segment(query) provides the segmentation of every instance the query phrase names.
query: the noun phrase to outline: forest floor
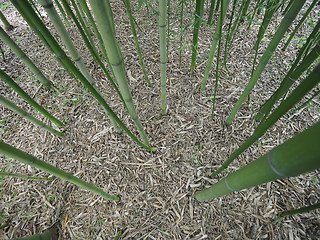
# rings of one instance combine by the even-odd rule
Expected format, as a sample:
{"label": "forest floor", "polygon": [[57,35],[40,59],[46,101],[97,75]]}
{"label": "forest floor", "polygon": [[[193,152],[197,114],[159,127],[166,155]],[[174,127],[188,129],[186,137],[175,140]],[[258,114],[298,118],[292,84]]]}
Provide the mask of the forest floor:
{"label": "forest floor", "polygon": [[[137,110],[152,146],[157,147],[157,151],[149,152],[136,145],[126,134],[117,134],[101,107],[93,97],[70,77],[30,29],[18,13],[7,1],[1,0],[2,10],[15,28],[8,33],[54,83],[55,89],[50,91],[43,89],[32,74],[7,46],[1,45],[5,52],[5,61],[1,60],[1,68],[56,117],[66,123],[65,137],[59,138],[31,124],[4,107],[0,107],[1,140],[60,168],[101,188],[108,193],[121,196],[121,202],[111,202],[58,178],[50,182],[20,179],[9,177],[0,180],[0,221],[7,221],[10,225],[0,232],[0,238],[9,239],[42,232],[54,225],[59,229],[59,239],[114,239],[121,233],[121,239],[320,239],[320,210],[275,220],[276,216],[283,211],[316,203],[320,197],[320,180],[318,171],[265,184],[205,202],[195,201],[194,193],[216,182],[227,174],[226,170],[215,179],[208,178],[246,138],[251,135],[256,125],[253,117],[261,105],[272,93],[293,60],[299,44],[310,30],[310,23],[319,17],[319,9],[313,12],[286,52],[282,54],[278,51],[267,66],[250,97],[240,110],[231,126],[226,128],[225,120],[250,78],[254,54],[253,47],[259,26],[253,23],[248,31],[248,23],[244,22],[239,30],[227,61],[230,72],[223,70],[218,86],[217,99],[213,120],[210,120],[215,76],[213,68],[206,90],[201,93],[200,88],[213,35],[214,27],[202,26],[199,35],[199,58],[195,72],[190,72],[192,29],[191,25],[184,32],[183,38],[182,63],[179,67],[180,14],[177,2],[172,2],[171,33],[167,71],[168,114],[161,117],[159,46],[157,22],[159,16],[149,7],[149,18],[144,4],[135,16],[142,30],[137,30],[146,68],[154,87],[148,87],[142,73],[130,28],[128,17],[121,1],[112,1],[116,26],[117,38],[123,53],[132,93]],[[320,97],[299,111],[286,114],[257,142],[231,164],[227,171],[235,171],[320,120]],[[108,102],[121,119],[134,133],[138,134],[129,116],[101,70],[93,61],[75,27],[72,23],[69,30],[85,62]],[[11,159],[0,156],[0,169],[32,176],[48,176],[48,174]],[[0,93],[42,120],[50,123],[29,107],[19,96],[0,81]],[[272,24],[268,30],[267,39],[262,42],[260,53],[264,50],[276,25]],[[192,22],[193,15],[192,8],[186,8],[184,26]],[[54,28],[48,21],[46,14],[41,12],[50,29],[56,36]],[[208,13],[207,8],[203,16],[206,20]],[[136,1],[132,9],[139,8]]]}

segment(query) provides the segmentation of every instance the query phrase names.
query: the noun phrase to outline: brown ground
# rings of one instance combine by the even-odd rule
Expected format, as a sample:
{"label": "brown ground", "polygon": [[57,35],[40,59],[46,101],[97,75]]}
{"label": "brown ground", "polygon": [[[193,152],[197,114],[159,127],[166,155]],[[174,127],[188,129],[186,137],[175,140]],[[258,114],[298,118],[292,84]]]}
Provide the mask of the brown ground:
{"label": "brown ground", "polygon": [[[43,232],[56,223],[60,231],[60,239],[114,239],[122,229],[122,239],[319,239],[319,211],[287,217],[280,221],[273,220],[281,211],[308,205],[319,202],[320,193],[318,171],[298,177],[276,181],[203,203],[197,202],[194,197],[195,192],[217,181],[208,177],[252,132],[255,126],[253,115],[279,83],[280,74],[286,71],[296,52],[298,41],[310,30],[309,23],[317,18],[319,10],[313,11],[310,18],[284,55],[277,53],[264,72],[253,92],[251,98],[239,112],[232,126],[226,129],[224,122],[248,81],[253,59],[252,48],[259,25],[253,25],[249,31],[244,24],[240,29],[228,61],[228,67],[233,74],[223,71],[217,94],[218,98],[213,121],[210,120],[212,102],[214,74],[212,73],[205,92],[199,91],[214,28],[202,27],[199,36],[199,61],[195,72],[189,72],[191,53],[189,43],[192,39],[191,28],[186,29],[181,69],[179,65],[179,12],[174,1],[171,21],[173,34],[170,43],[167,92],[168,98],[168,115],[160,116],[160,74],[157,17],[150,8],[150,19],[144,5],[136,16],[143,31],[138,31],[146,68],[154,87],[148,87],[142,74],[125,10],[119,1],[113,1],[118,39],[125,59],[127,71],[131,71],[130,85],[136,106],[151,143],[158,151],[151,153],[139,148],[126,134],[118,135],[106,117],[103,110],[89,93],[71,79],[34,35],[20,16],[11,6],[3,11],[16,28],[9,33],[21,47],[55,84],[56,89],[53,93],[40,89],[33,76],[20,60],[4,45],[6,60],[1,62],[1,67],[32,96],[58,118],[67,124],[65,137],[60,139],[24,120],[5,108],[0,107],[1,133],[2,140],[101,188],[107,192],[121,196],[121,202],[116,203],[105,200],[68,182],[56,179],[52,182],[42,182],[8,177],[0,182],[1,221],[9,221],[9,225],[0,233],[5,239]],[[264,137],[232,163],[228,170],[234,171],[311,125],[320,119],[318,97],[307,107],[298,112],[286,115],[271,128]],[[130,129],[136,134],[135,127],[101,71],[94,63],[74,27],[70,27],[72,35],[87,65],[108,102]],[[0,168],[31,176],[48,176],[47,174],[13,160],[0,157]],[[0,92],[30,112],[37,114],[15,93],[1,82]],[[188,9],[185,24],[192,22],[192,11]],[[48,123],[39,113],[38,118]],[[261,52],[267,46],[263,41]],[[67,216],[67,223],[61,228]]]}

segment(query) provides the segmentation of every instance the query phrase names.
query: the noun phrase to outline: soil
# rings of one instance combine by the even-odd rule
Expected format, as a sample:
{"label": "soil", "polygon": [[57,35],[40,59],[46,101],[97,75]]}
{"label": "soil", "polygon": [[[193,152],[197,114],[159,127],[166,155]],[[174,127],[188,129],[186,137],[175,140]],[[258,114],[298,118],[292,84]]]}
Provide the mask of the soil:
{"label": "soil", "polygon": [[[135,17],[141,29],[137,30],[145,65],[153,86],[149,87],[143,76],[126,12],[121,1],[112,1],[118,41],[123,54],[133,99],[152,146],[157,147],[157,151],[149,152],[138,146],[125,134],[117,134],[101,107],[85,88],[70,77],[30,29],[16,10],[7,1],[1,0],[2,10],[14,28],[9,34],[54,84],[54,90],[45,90],[33,75],[10,49],[1,42],[1,46],[5,53],[5,60],[1,60],[1,68],[52,114],[66,124],[65,137],[59,138],[35,126],[4,107],[0,107],[0,137],[3,141],[39,158],[101,188],[107,192],[121,197],[121,202],[111,202],[58,178],[51,181],[39,181],[6,177],[0,181],[0,221],[9,223],[0,233],[0,238],[7,239],[40,233],[55,226],[59,229],[59,239],[116,239],[116,235],[123,239],[320,239],[320,225],[319,210],[275,220],[276,216],[283,211],[317,203],[320,197],[319,170],[293,178],[279,180],[201,203],[195,200],[194,193],[212,184],[227,175],[227,170],[214,179],[209,177],[252,133],[257,125],[253,117],[263,102],[269,97],[279,84],[299,48],[299,44],[311,29],[310,25],[319,18],[319,5],[312,11],[308,19],[285,52],[277,51],[260,78],[257,84],[230,127],[226,127],[225,120],[250,78],[254,54],[253,46],[260,26],[253,21],[249,30],[247,20],[240,27],[227,60],[228,71],[223,68],[219,82],[213,121],[211,117],[215,72],[213,68],[206,89],[201,93],[200,88],[215,27],[202,25],[199,35],[198,59],[196,70],[190,73],[192,26],[187,27],[183,33],[182,61],[179,65],[180,14],[178,2],[172,2],[170,23],[171,29],[167,71],[167,116],[161,116],[160,95],[160,60],[157,22],[158,15],[143,3],[138,13],[138,2],[132,3]],[[228,172],[233,172],[320,120],[320,100],[317,96],[308,106],[285,115],[256,143],[236,159],[228,168]],[[70,18],[71,25],[68,29],[88,68],[111,107],[134,134],[139,135],[133,123],[102,71],[92,59]],[[15,160],[0,156],[0,168],[14,173],[42,177],[49,175]],[[49,125],[48,120],[35,111],[0,80],[0,93]],[[281,19],[280,14],[270,26],[259,50],[260,57]],[[193,22],[193,6],[185,9],[184,27]],[[47,15],[39,8],[50,31],[57,37],[54,27],[49,23]],[[205,8],[204,19],[208,16],[209,9]],[[152,1],[156,10],[158,5]],[[280,47],[285,45],[282,39]],[[263,21],[261,16],[256,21]],[[290,30],[297,24],[297,19]],[[304,7],[304,12],[310,3]]]}

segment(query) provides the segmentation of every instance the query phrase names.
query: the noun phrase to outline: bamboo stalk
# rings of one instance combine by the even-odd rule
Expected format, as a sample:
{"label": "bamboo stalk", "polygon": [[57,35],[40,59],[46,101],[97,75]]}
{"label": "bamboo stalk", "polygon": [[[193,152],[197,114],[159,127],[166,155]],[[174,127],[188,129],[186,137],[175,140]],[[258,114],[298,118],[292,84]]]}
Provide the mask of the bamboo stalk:
{"label": "bamboo stalk", "polygon": [[74,184],[81,188],[82,188],[91,192],[97,194],[106,199],[114,201],[118,201],[121,199],[117,196],[111,195],[94,186],[56,167],[41,160],[37,159],[37,158],[7,144],[1,141],[0,142],[0,153],[8,157],[13,158],[21,162],[36,168],[53,175],[61,179],[65,180]]}
{"label": "bamboo stalk", "polygon": [[215,8],[216,0],[211,0],[210,8],[209,13],[207,24],[210,25],[211,25],[213,16],[214,14],[213,15]]}
{"label": "bamboo stalk", "polygon": [[1,95],[0,96],[0,104],[1,104],[6,107],[18,114],[25,119],[31,122],[41,128],[50,132],[55,135],[59,137],[63,137],[65,135],[42,122],[35,118],[25,111],[17,106],[13,103],[5,98]]}
{"label": "bamboo stalk", "polygon": [[248,148],[257,140],[279,119],[285,114],[297,103],[314,87],[320,82],[320,63],[314,69],[292,92],[274,111],[265,121],[261,122],[250,137],[236,150],[232,153],[228,159],[224,162],[220,168],[211,175],[212,178],[221,173],[224,169],[228,167],[232,161]]}
{"label": "bamboo stalk", "polygon": [[48,232],[45,232],[41,234],[37,234],[29,236],[22,237],[20,238],[13,238],[10,240],[52,240],[52,233],[50,231],[46,231]]}
{"label": "bamboo stalk", "polygon": [[116,122],[117,122],[122,129],[140,146],[150,151],[155,151],[156,149],[149,146],[141,142],[125,125],[117,116],[112,110],[109,106],[104,99],[96,90],[87,80],[83,75],[74,65],[71,61],[66,55],[62,49],[50,33],[43,23],[35,13],[31,7],[28,3],[16,0],[10,0],[28,23],[36,27],[39,30],[36,32],[42,32],[45,40],[48,44],[56,56],[61,61],[68,71],[74,74],[90,92],[96,99],[104,109],[108,112],[110,117]]}
{"label": "bamboo stalk", "polygon": [[304,14],[303,16],[293,31],[290,35],[289,39],[287,41],[282,49],[284,52],[288,46],[295,35],[296,33],[299,29],[305,20],[309,15],[309,14],[313,8],[314,8],[315,4],[319,3],[319,0],[313,0],[313,1],[307,10]]}
{"label": "bamboo stalk", "polygon": [[205,90],[206,85],[210,72],[212,65],[213,60],[217,45],[217,44],[221,38],[221,33],[222,27],[226,14],[230,1],[231,0],[224,0],[226,1],[222,1],[223,6],[221,11],[219,17],[213,39],[208,57],[208,59],[203,80],[202,79],[201,90]]}
{"label": "bamboo stalk", "polygon": [[5,29],[8,31],[10,31],[15,28],[8,22],[8,21],[2,12],[0,10],[0,19],[3,23],[5,27]]}
{"label": "bamboo stalk", "polygon": [[9,86],[16,92],[33,107],[41,113],[47,118],[51,121],[57,126],[59,127],[63,127],[63,123],[56,118],[52,115],[34,100],[16,83],[12,80],[10,76],[8,76],[5,72],[0,69],[0,78]]}
{"label": "bamboo stalk", "polygon": [[115,34],[113,19],[112,13],[109,1],[99,0],[90,0],[90,2],[97,24],[99,30],[101,34],[107,53],[118,83],[120,91],[125,101],[128,111],[138,130],[140,134],[142,140],[145,145],[149,146],[149,143],[147,137],[137,113],[133,102],[128,83],[122,54],[119,47],[116,39]]}
{"label": "bamboo stalk", "polygon": [[320,150],[319,146],[320,136],[320,121],[308,129],[273,149],[269,152],[261,157],[235,172],[222,179],[217,183],[206,189],[196,193],[196,199],[199,201],[204,201],[219,197],[232,192],[237,191],[279,179],[286,177],[296,176],[320,168]]}
{"label": "bamboo stalk", "polygon": [[306,0],[295,0],[292,6],[286,15],[281,22],[279,27],[268,46],[265,52],[261,58],[258,65],[251,78],[244,91],[235,105],[228,118],[226,122],[227,126],[231,124],[236,114],[243,103],[246,99],[258,80],[261,74],[268,62],[283,36],[303,6]]}
{"label": "bamboo stalk", "polygon": [[67,27],[70,27],[70,24],[67,18],[64,10],[58,0],[54,0],[56,5],[57,5],[58,8],[64,20]]}
{"label": "bamboo stalk", "polygon": [[131,28],[135,43],[138,54],[141,67],[146,80],[147,81],[149,86],[151,87],[152,85],[149,78],[144,65],[143,60],[139,43],[135,27],[135,24],[134,19],[132,14],[132,10],[130,2],[130,0],[123,0],[124,4],[125,4],[126,8],[128,14],[131,27]]}
{"label": "bamboo stalk", "polygon": [[24,63],[39,79],[44,86],[48,87],[52,85],[52,82],[48,80],[29,58],[19,47],[9,36],[2,28],[0,25],[0,39],[11,48],[11,49]]}
{"label": "bamboo stalk", "polygon": [[162,115],[166,115],[167,104],[166,93],[166,66],[167,62],[166,53],[166,22],[167,0],[160,0],[159,3],[159,29],[160,45],[160,49],[161,79],[161,113]]}
{"label": "bamboo stalk", "polygon": [[196,0],[195,20],[194,27],[193,36],[192,49],[192,53],[191,68],[190,66],[191,71],[195,70],[197,53],[198,43],[198,35],[200,27],[202,22],[203,10],[204,4],[204,0]]}
{"label": "bamboo stalk", "polygon": [[302,207],[298,209],[294,209],[292,210],[286,211],[280,214],[278,217],[281,218],[288,216],[292,216],[292,215],[304,213],[315,210],[320,208],[320,203],[316,203],[318,204],[314,204],[306,207]]}

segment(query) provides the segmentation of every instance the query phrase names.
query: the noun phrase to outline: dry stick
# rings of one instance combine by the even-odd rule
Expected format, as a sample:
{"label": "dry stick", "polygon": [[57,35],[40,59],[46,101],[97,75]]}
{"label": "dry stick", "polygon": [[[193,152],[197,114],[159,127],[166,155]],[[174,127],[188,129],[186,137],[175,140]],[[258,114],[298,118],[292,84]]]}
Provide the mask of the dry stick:
{"label": "dry stick", "polygon": [[251,78],[244,91],[235,105],[228,118],[226,122],[227,125],[230,125],[232,122],[239,109],[248,96],[251,91],[255,85],[268,62],[274,52],[280,41],[291,24],[301,9],[306,0],[295,0],[292,6],[286,15],[283,19],[277,31],[268,46],[265,52],[261,58],[258,65]]}
{"label": "dry stick", "polygon": [[299,86],[295,88],[291,94],[282,102],[266,120],[260,123],[253,133],[238,149],[234,151],[231,155],[222,165],[218,170],[211,175],[212,179],[230,165],[230,163],[255,142],[278,120],[285,114],[297,103],[314,87],[320,82],[320,64],[318,64],[305,80],[301,82]]}
{"label": "dry stick", "polygon": [[142,56],[138,39],[135,27],[135,24],[134,19],[132,14],[132,10],[130,2],[130,0],[123,0],[124,3],[126,7],[129,18],[130,23],[132,32],[134,39],[136,47],[138,54],[141,67],[144,75],[149,86],[151,87],[152,85],[150,81],[144,65]]}
{"label": "dry stick", "polygon": [[40,160],[33,156],[5,143],[0,140],[0,153],[8,157],[13,158],[21,162],[36,168],[53,175],[57,177],[72,183],[79,187],[101,196],[106,199],[114,201],[118,201],[121,199],[117,196],[114,196],[104,192],[99,188],[80,179],[52,165]]}
{"label": "dry stick", "polygon": [[42,73],[35,65],[31,60],[19,47],[9,36],[2,28],[0,25],[0,39],[8,45],[11,49],[25,64],[39,79],[44,86],[48,87],[52,85],[52,82],[47,79]]}
{"label": "dry stick", "polygon": [[65,135],[42,122],[35,118],[25,111],[17,106],[13,103],[1,95],[0,96],[0,104],[1,104],[6,107],[18,114],[22,117],[31,122],[39,127],[48,131],[59,137],[63,137]]}
{"label": "dry stick", "polygon": [[150,151],[155,151],[156,149],[149,146],[141,142],[125,125],[117,116],[108,105],[105,100],[87,80],[79,70],[75,66],[62,49],[46,27],[33,10],[31,6],[27,2],[15,0],[10,0],[14,5],[27,22],[27,23],[35,28],[37,35],[41,30],[41,35],[47,44],[53,52],[59,61],[63,63],[63,65],[67,70],[75,75],[90,92],[93,96],[100,104],[119,125],[131,138],[133,140],[140,146]]}
{"label": "dry stick", "polygon": [[167,102],[166,97],[166,66],[167,62],[166,51],[166,16],[167,4],[167,0],[160,0],[159,3],[159,26],[160,46],[160,54],[161,74],[161,113],[162,115],[166,115]]}
{"label": "dry stick", "polygon": [[9,76],[3,71],[0,68],[0,79],[1,79],[25,100],[32,106],[41,113],[47,118],[52,121],[55,125],[59,127],[63,127],[63,123],[56,118],[52,115],[45,109],[40,105],[33,99]]}
{"label": "dry stick", "polygon": [[232,192],[237,191],[279,179],[286,177],[296,176],[320,168],[320,150],[319,146],[320,136],[320,121],[308,129],[273,149],[268,153],[235,172],[230,174],[219,181],[219,182],[204,190],[196,193],[196,199],[199,201],[204,201],[219,197]]}

